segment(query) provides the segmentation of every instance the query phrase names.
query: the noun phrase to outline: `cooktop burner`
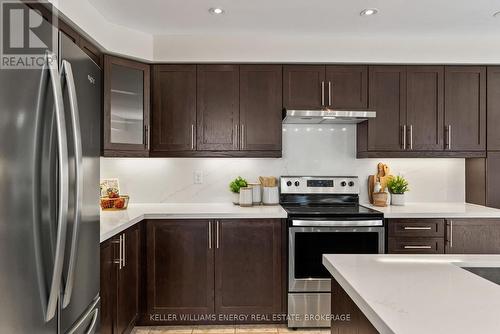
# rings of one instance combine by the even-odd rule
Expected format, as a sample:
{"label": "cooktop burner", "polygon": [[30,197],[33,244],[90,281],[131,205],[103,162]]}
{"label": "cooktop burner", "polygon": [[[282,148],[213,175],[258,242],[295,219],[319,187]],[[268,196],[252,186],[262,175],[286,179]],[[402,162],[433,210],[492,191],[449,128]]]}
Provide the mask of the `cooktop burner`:
{"label": "cooktop burner", "polygon": [[359,205],[351,205],[345,206],[337,205],[333,206],[315,205],[282,205],[284,209],[288,212],[289,217],[319,216],[326,217],[336,217],[340,216],[345,217],[366,217],[383,218],[383,214],[381,212]]}
{"label": "cooktop burner", "polygon": [[381,212],[359,205],[359,181],[357,177],[353,176],[338,177],[328,176],[282,176],[280,180],[280,203],[291,218],[301,217],[322,218],[340,218],[344,219],[369,218],[384,218]]}

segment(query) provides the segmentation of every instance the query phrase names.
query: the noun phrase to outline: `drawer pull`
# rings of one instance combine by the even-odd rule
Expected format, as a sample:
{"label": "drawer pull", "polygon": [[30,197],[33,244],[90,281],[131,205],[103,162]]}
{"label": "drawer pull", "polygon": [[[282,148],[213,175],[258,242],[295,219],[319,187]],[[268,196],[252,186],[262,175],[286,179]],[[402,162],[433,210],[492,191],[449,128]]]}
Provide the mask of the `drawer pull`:
{"label": "drawer pull", "polygon": [[402,247],[405,249],[432,249],[432,246],[428,245],[406,245]]}
{"label": "drawer pull", "polygon": [[406,226],[405,225],[404,230],[430,230],[433,228],[429,226],[423,227],[416,227],[410,226]]}

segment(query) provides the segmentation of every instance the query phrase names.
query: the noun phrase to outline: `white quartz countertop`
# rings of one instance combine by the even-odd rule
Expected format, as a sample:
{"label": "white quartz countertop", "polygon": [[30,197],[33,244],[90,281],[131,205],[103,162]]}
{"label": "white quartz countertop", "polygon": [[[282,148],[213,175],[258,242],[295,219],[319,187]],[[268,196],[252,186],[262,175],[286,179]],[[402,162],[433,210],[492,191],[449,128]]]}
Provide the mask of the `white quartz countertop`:
{"label": "white quartz countertop", "polygon": [[337,281],[380,333],[411,334],[431,333],[436,334],[469,334],[474,333],[491,334],[500,332],[500,286],[465,270],[459,267],[500,267],[500,255],[323,255],[323,263]]}
{"label": "white quartz countertop", "polygon": [[500,218],[500,209],[496,209],[478,205],[466,203],[435,203],[408,203],[404,206],[397,206],[377,207],[370,204],[363,204],[363,206],[382,212],[384,214],[384,218]]}
{"label": "white quartz countertop", "polygon": [[120,211],[101,211],[100,216],[100,243],[130,227],[144,219],[241,219],[264,218],[286,218],[288,213],[280,206],[264,206],[242,207],[228,203],[157,203],[155,204],[130,204],[126,210]]}

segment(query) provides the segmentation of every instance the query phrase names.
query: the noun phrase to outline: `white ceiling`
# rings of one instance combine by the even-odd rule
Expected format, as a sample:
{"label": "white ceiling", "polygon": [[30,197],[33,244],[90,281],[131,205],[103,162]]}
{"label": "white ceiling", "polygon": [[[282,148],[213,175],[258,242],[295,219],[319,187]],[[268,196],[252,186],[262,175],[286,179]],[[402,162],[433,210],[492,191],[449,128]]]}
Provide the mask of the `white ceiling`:
{"label": "white ceiling", "polygon": [[[309,35],[339,35],[343,36],[358,35],[455,35],[500,36],[500,18],[491,17],[493,13],[500,10],[500,0],[306,0],[139,0],[88,0],[109,22],[154,35],[193,34],[240,34]],[[359,12],[365,8],[378,8],[380,13],[371,17],[360,17]],[[208,13],[209,7],[221,7],[227,12],[223,15],[216,16]]]}

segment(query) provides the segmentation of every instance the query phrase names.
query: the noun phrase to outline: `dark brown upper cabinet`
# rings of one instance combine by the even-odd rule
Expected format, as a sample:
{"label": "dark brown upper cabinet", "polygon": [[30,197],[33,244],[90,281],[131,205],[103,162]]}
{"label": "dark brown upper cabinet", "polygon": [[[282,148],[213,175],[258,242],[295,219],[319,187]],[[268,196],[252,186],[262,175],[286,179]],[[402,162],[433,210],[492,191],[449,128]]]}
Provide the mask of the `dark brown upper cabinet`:
{"label": "dark brown upper cabinet", "polygon": [[325,106],[325,65],[285,65],[283,68],[283,100],[284,108],[289,109],[317,109]]}
{"label": "dark brown upper cabinet", "polygon": [[152,151],[192,151],[196,150],[196,65],[155,65],[153,75],[153,101],[152,124]]}
{"label": "dark brown upper cabinet", "polygon": [[458,66],[369,66],[369,109],[375,110],[377,114],[376,118],[359,124],[357,138],[358,158],[376,157],[380,158],[403,157],[485,157],[486,144],[486,72],[484,67]]}
{"label": "dark brown upper cabinet", "polygon": [[444,66],[407,66],[407,93],[406,150],[425,151],[442,151],[444,147]]}
{"label": "dark brown upper cabinet", "polygon": [[331,65],[326,67],[325,85],[326,93],[326,97],[325,98],[327,106],[336,109],[366,109],[368,106],[368,66],[343,66]]}
{"label": "dark brown upper cabinet", "polygon": [[496,66],[497,67],[488,67],[487,72],[487,142],[487,150],[492,151],[500,151],[500,133],[499,129],[500,121],[500,67]]}
{"label": "dark brown upper cabinet", "polygon": [[486,68],[478,66],[446,66],[445,72],[445,149],[449,151],[484,151],[486,148]]}
{"label": "dark brown upper cabinet", "polygon": [[282,140],[282,133],[281,129],[282,115],[282,66],[278,65],[240,65],[240,149],[246,151],[278,151],[281,156]]}
{"label": "dark brown upper cabinet", "polygon": [[104,71],[104,119],[103,123],[104,141],[104,156],[148,156],[149,146],[150,74],[149,65],[112,56],[105,56]]}
{"label": "dark brown upper cabinet", "polygon": [[405,148],[405,138],[404,127],[406,123],[406,68],[403,66],[372,66],[369,70],[369,108],[376,111],[376,118],[363,123],[358,127],[358,131],[366,137],[358,143],[364,145],[368,151],[403,151]]}
{"label": "dark brown upper cabinet", "polygon": [[327,107],[342,109],[366,109],[368,106],[367,91],[368,93],[368,81],[367,66],[307,65],[286,65],[283,69],[283,89],[284,107],[287,109],[316,109]]}
{"label": "dark brown upper cabinet", "polygon": [[251,316],[256,315],[267,315],[270,319],[273,314],[281,313],[282,307],[281,244],[281,220],[277,219],[240,219],[215,221],[215,313],[228,315],[243,314]]}
{"label": "dark brown upper cabinet", "polygon": [[198,65],[197,76],[197,149],[200,151],[228,151],[240,149],[239,93],[239,65]]}

